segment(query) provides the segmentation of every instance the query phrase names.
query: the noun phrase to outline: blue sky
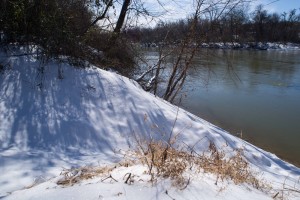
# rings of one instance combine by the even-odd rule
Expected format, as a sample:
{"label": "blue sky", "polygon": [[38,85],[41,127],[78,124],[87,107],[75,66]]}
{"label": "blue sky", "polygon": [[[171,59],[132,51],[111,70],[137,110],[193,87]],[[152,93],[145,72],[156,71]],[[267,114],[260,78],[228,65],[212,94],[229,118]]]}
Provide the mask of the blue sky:
{"label": "blue sky", "polygon": [[[194,6],[193,4],[194,0],[143,0],[148,10],[152,13],[164,13],[164,14],[156,18],[152,21],[148,18],[141,18],[139,23],[143,26],[151,26],[156,24],[159,20],[166,21],[172,21],[184,18],[190,14],[194,11]],[[276,12],[280,14],[284,12],[288,12],[293,9],[297,9],[297,13],[300,14],[300,0],[247,0],[252,2],[248,8],[250,12],[254,11],[256,6],[260,4],[264,5],[264,9],[266,9],[270,13]],[[206,3],[213,2],[218,2],[223,0],[205,0]]]}
{"label": "blue sky", "polygon": [[[250,3],[250,8],[253,12],[254,11],[256,6],[260,4],[264,5],[264,9],[265,9],[270,13],[275,12],[279,13],[288,12],[293,9],[297,9],[297,13],[300,13],[300,0],[248,0],[252,3]],[[163,2],[164,6],[165,4],[165,9],[169,11],[169,13],[165,16],[164,17],[172,19],[176,19],[185,17],[192,9],[193,11],[193,0],[159,0],[159,2]],[[157,4],[157,0],[143,0],[149,4],[153,3],[153,5],[157,5],[152,7],[156,8],[160,7]],[[205,0],[205,2],[216,1],[218,0]]]}
{"label": "blue sky", "polygon": [[256,0],[254,3],[254,5],[263,4],[265,9],[271,12],[277,12],[281,13],[284,12],[288,12],[293,9],[296,8],[300,13],[300,0]]}

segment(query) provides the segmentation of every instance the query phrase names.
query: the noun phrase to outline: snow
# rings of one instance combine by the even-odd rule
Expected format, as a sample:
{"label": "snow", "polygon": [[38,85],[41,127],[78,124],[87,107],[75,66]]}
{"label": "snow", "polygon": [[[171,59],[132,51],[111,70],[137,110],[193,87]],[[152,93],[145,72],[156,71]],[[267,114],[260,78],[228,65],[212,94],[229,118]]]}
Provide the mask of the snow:
{"label": "snow", "polygon": [[294,43],[290,43],[270,42],[263,42],[265,43],[260,42],[256,43],[252,42],[247,43],[229,42],[218,42],[216,43],[208,43],[210,44],[204,43],[200,46],[204,48],[209,48],[228,49],[250,49],[269,50],[299,50],[299,45]]}
{"label": "snow", "polygon": [[[43,199],[47,200],[56,199],[78,199],[164,199],[168,200],[172,198],[179,199],[223,199],[227,200],[234,199],[242,199],[244,194],[247,190],[246,188],[238,186],[227,185],[224,192],[220,192],[218,187],[214,184],[215,180],[208,176],[207,177],[203,177],[201,181],[194,180],[187,189],[183,190],[173,188],[168,180],[166,180],[159,182],[154,186],[146,182],[147,178],[143,173],[143,170],[147,170],[142,166],[133,166],[135,167],[119,168],[112,172],[112,177],[116,178],[118,182],[110,180],[101,181],[101,178],[97,178],[80,183],[71,187],[58,187],[56,184],[57,179],[54,179],[36,186],[30,189],[17,191],[6,199]],[[135,173],[136,176],[135,181],[132,185],[124,184],[123,176],[127,173]],[[251,190],[251,197],[254,199],[266,199],[266,196],[262,192]]]}
{"label": "snow", "polygon": [[[0,51],[0,64],[6,63],[5,70],[0,73],[0,169],[2,173],[0,177],[0,198],[9,199],[160,199],[247,199],[251,194],[251,199],[272,199],[270,195],[244,185],[235,185],[229,181],[225,186],[215,185],[215,176],[208,174],[198,173],[184,191],[171,186],[170,180],[161,180],[154,186],[147,181],[148,177],[143,172],[145,166],[136,165],[126,168],[118,167],[111,172],[118,182],[101,182],[99,178],[88,180],[70,187],[64,187],[56,184],[60,173],[64,168],[87,166],[112,165],[122,160],[122,156],[119,152],[132,148],[135,144],[135,136],[146,138],[152,137],[158,140],[169,140],[170,134],[178,135],[177,142],[193,146],[195,151],[200,153],[207,149],[210,141],[214,142],[217,147],[225,151],[228,156],[233,155],[235,149],[243,148],[246,159],[251,163],[251,168],[255,171],[260,172],[261,176],[276,189],[288,185],[299,188],[300,169],[280,159],[276,156],[240,139],[194,115],[144,91],[136,82],[120,75],[93,67],[85,68],[75,68],[66,63],[51,61],[43,66],[33,55],[25,56],[12,56],[23,54],[26,48],[11,47],[9,52]],[[124,184],[123,176],[130,171],[137,177],[142,177],[142,181],[137,180],[131,185]],[[299,193],[294,193],[288,197],[295,200],[300,198]],[[63,79],[58,75],[58,71],[63,72]],[[34,184],[35,186],[24,189]]]}
{"label": "snow", "polygon": [[[205,48],[224,49],[244,49],[269,50],[280,50],[284,51],[286,50],[290,51],[291,50],[298,50],[300,49],[300,45],[296,43],[292,43],[286,42],[288,43],[278,42],[243,42],[245,43],[237,42],[212,42],[208,43],[201,43],[200,46],[201,48]],[[154,43],[150,45],[148,44],[142,44],[141,47],[146,47],[157,48],[162,44],[156,44]],[[194,46],[196,45],[195,43]]]}

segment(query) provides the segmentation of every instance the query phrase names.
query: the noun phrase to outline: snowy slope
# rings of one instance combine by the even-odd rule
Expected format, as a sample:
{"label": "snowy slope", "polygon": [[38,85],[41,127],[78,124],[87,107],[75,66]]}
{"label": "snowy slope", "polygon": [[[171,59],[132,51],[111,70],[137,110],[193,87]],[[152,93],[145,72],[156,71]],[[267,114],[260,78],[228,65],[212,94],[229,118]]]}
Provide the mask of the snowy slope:
{"label": "snowy slope", "polygon": [[[276,187],[282,187],[283,183],[299,187],[300,169],[281,160],[273,154],[264,151],[189,113],[142,90],[134,81],[116,74],[91,67],[83,69],[72,67],[64,63],[51,62],[46,65],[42,65],[32,56],[11,56],[23,53],[24,49],[12,48],[8,53],[0,52],[0,62],[6,69],[0,73],[0,169],[2,173],[0,177],[0,196],[10,199],[45,199],[45,195],[49,199],[59,198],[66,194],[63,199],[170,199],[165,190],[170,191],[170,195],[176,199],[248,199],[249,195],[255,199],[262,199],[271,198],[261,192],[242,186],[228,185],[225,190],[220,192],[220,187],[214,185],[214,178],[206,175],[193,181],[187,189],[183,191],[172,188],[168,181],[160,183],[156,186],[152,186],[147,183],[140,183],[133,186],[124,185],[121,181],[115,184],[105,183],[94,180],[85,184],[64,188],[56,185],[54,177],[59,175],[63,168],[67,168],[91,165],[102,165],[115,163],[121,160],[121,156],[117,152],[131,148],[134,144],[134,134],[148,139],[150,135],[158,139],[167,140],[171,132],[178,135],[178,142],[193,146],[198,153],[207,149],[210,140],[228,154],[232,154],[234,149],[240,148],[244,149],[246,159],[251,162],[252,169],[263,173],[262,177]],[[122,175],[128,170],[139,171],[142,167],[130,169],[116,169],[117,178],[122,179]],[[19,190],[34,183],[42,183],[34,187],[24,190]],[[296,192],[291,198],[300,199]],[[102,192],[94,192],[99,187]],[[123,195],[114,195],[120,191]]]}

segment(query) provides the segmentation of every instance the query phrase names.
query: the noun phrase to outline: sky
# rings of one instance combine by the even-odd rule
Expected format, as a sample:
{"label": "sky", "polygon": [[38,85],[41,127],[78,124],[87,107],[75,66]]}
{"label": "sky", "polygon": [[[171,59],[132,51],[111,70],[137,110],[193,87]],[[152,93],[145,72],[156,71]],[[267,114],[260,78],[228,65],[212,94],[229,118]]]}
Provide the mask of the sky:
{"label": "sky", "polygon": [[300,11],[300,0],[257,0],[253,3],[253,7],[254,7],[259,4],[263,4],[265,9],[271,12],[277,12],[279,13],[288,12],[293,9],[297,9],[299,13]]}
{"label": "sky", "polygon": [[[194,10],[194,8],[193,4],[194,0],[146,0],[142,1],[145,2],[147,6],[151,10],[152,10],[157,13],[167,11],[162,17],[161,19],[164,21],[171,21],[180,19],[184,18],[192,12],[190,11]],[[297,9],[297,13],[300,13],[300,0],[250,0],[251,2],[250,6],[249,8],[254,11],[256,6],[260,4],[262,4],[266,10],[270,13],[276,12],[279,13],[288,12],[293,9]],[[207,0],[206,2],[215,1],[213,0]]]}
{"label": "sky", "polygon": [[[154,18],[149,17],[145,17],[141,14],[139,17],[135,16],[130,17],[126,23],[132,25],[138,25],[144,27],[154,26],[161,21],[165,22],[176,21],[180,19],[184,19],[189,16],[194,12],[195,8],[194,4],[197,0],[142,0],[137,2],[142,2],[146,8]],[[297,9],[297,13],[300,13],[300,0],[244,0],[247,1],[251,1],[249,8],[251,12],[255,10],[256,6],[262,4],[264,7],[264,9],[271,13],[275,12],[280,14],[284,12],[288,12],[287,13],[293,9]],[[207,3],[224,1],[225,3],[226,0],[203,0]],[[113,11],[110,13],[111,19],[117,19]],[[121,8],[121,4],[117,4],[117,8]]]}

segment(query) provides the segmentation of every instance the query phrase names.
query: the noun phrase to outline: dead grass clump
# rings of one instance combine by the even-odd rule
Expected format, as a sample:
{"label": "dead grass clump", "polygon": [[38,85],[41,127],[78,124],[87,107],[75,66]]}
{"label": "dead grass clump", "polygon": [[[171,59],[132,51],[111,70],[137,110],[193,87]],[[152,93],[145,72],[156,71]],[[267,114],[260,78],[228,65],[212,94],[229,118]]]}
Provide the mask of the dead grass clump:
{"label": "dead grass clump", "polygon": [[137,154],[138,158],[142,163],[147,165],[151,176],[151,181],[155,181],[158,177],[169,178],[173,181],[173,185],[181,188],[189,183],[189,179],[183,174],[189,170],[192,171],[202,171],[217,175],[216,186],[219,180],[230,180],[234,182],[234,184],[241,184],[245,183],[262,190],[265,188],[265,184],[256,177],[256,174],[251,171],[248,162],[243,157],[243,150],[236,150],[236,154],[230,158],[226,158],[224,152],[217,149],[215,145],[211,142],[207,153],[201,155],[194,153],[189,153],[183,150],[179,150],[166,143],[153,141],[147,142],[140,142],[139,140]]}
{"label": "dead grass clump", "polygon": [[179,151],[172,147],[162,142],[152,142],[154,141],[148,143],[144,142],[143,144],[139,143],[139,147],[137,151],[137,155],[142,164],[146,164],[148,166],[149,172],[151,176],[151,181],[155,181],[157,177],[169,178],[174,181],[174,185],[176,185],[180,187],[184,185],[186,181],[183,175],[192,160],[191,161],[191,156],[187,153],[183,151]]}
{"label": "dead grass clump", "polygon": [[261,189],[264,185],[259,179],[257,179],[255,174],[250,170],[248,162],[243,158],[243,151],[240,149],[236,150],[236,154],[228,159],[225,158],[225,153],[217,150],[216,146],[211,142],[209,146],[209,155],[203,155],[197,157],[196,163],[200,168],[207,172],[217,175],[216,185],[219,179],[223,181],[226,179],[232,180],[235,184],[239,184],[246,183],[251,185],[257,189]]}
{"label": "dead grass clump", "polygon": [[91,179],[97,176],[99,176],[110,172],[111,170],[112,172],[112,168],[104,167],[80,167],[82,168],[70,169],[64,169],[61,173],[62,178],[57,181],[57,184],[60,185],[73,185],[83,180]]}
{"label": "dead grass clump", "polygon": [[[185,189],[190,182],[190,180],[196,173],[203,172],[212,174],[217,177],[215,184],[217,185],[219,180],[220,181],[230,180],[235,184],[248,184],[257,189],[264,191],[267,189],[266,184],[262,181],[258,179],[256,174],[251,171],[248,162],[243,157],[243,151],[239,149],[233,157],[226,158],[224,151],[219,151],[213,142],[211,142],[207,151],[200,155],[193,150],[192,152],[177,148],[174,148],[175,145],[166,142],[150,140],[151,141],[143,141],[139,140],[137,144],[137,148],[134,152],[130,151],[125,153],[124,157],[124,161],[119,163],[119,166],[127,167],[131,165],[142,164],[147,166],[147,172],[151,177],[150,182],[155,183],[160,178],[168,178],[172,181],[172,185],[181,189]],[[60,174],[64,177],[57,181],[57,185],[72,185],[81,181],[84,180],[93,178],[97,176],[109,175],[108,177],[102,180],[111,179],[117,182],[110,174],[111,171],[117,167],[83,167],[76,169],[66,169]],[[127,183],[132,174],[127,172],[124,177],[128,176],[125,183]]]}

